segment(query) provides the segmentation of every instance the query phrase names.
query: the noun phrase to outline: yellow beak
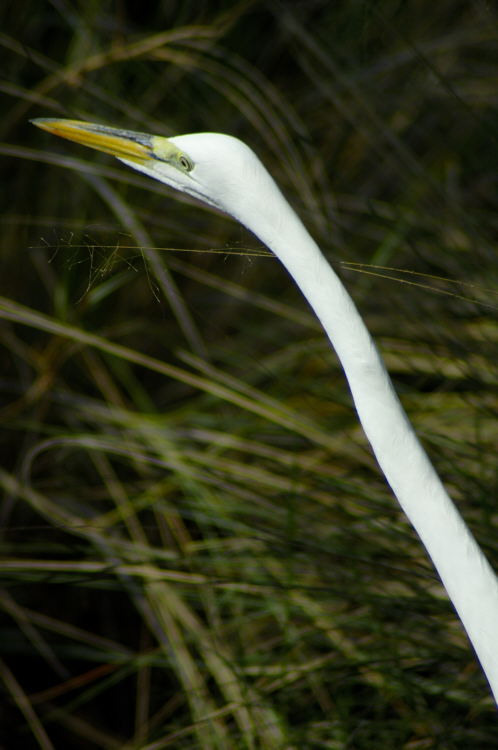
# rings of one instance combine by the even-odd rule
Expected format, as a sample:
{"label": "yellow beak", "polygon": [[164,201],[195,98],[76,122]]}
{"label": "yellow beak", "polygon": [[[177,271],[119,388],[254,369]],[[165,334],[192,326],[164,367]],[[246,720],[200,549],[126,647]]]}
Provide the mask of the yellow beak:
{"label": "yellow beak", "polygon": [[107,153],[119,159],[134,162],[152,169],[154,163],[163,162],[186,174],[192,171],[195,165],[191,158],[165,137],[81,121],[55,118],[40,118],[30,121],[36,126],[53,134]]}
{"label": "yellow beak", "polygon": [[76,142],[119,158],[123,158],[141,163],[149,159],[158,158],[154,153],[154,141],[156,137],[147,134],[75,120],[52,118],[39,118],[30,121],[36,126],[53,134]]}

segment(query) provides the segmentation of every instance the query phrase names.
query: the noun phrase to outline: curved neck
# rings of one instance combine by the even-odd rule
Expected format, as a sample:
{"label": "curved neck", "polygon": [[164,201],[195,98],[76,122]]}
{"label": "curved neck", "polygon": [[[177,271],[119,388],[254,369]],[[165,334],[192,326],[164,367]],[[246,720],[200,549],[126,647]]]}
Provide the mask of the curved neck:
{"label": "curved neck", "polygon": [[416,530],[435,566],[471,641],[498,703],[498,580],[443,486],[419,441],[396,394],[382,359],[350,296],[298,218],[274,185],[273,189],[278,191],[268,210],[264,211],[259,229],[254,227],[254,219],[246,223],[242,214],[237,217],[269,247],[282,262],[298,285],[321,322],[342,364],[360,421],[378,462],[401,506]]}

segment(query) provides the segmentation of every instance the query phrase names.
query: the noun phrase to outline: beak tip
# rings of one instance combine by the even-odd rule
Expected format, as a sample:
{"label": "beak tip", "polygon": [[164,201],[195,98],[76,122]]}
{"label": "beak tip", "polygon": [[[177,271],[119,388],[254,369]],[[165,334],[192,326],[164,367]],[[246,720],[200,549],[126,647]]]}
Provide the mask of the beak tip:
{"label": "beak tip", "polygon": [[57,121],[57,118],[34,118],[29,120],[31,124],[42,129],[48,129],[51,124]]}

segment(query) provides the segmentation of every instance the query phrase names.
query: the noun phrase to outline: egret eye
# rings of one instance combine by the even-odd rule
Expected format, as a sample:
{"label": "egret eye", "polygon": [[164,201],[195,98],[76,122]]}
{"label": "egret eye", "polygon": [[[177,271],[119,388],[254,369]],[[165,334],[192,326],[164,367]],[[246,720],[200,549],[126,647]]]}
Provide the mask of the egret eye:
{"label": "egret eye", "polygon": [[190,159],[185,154],[181,154],[179,157],[179,163],[182,169],[183,169],[188,172],[189,172],[193,169],[194,165]]}

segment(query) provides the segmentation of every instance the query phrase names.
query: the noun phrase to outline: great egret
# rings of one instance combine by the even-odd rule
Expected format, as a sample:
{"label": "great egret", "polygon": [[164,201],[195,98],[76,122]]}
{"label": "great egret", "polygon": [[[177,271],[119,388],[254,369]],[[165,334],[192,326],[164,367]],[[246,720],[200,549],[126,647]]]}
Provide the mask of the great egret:
{"label": "great egret", "polygon": [[351,298],[309,234],[253,151],[241,141],[228,135],[213,133],[191,134],[167,138],[79,121],[40,117],[32,122],[39,127],[60,136],[111,154],[128,166],[221,210],[239,221],[275,253],[293,277],[321,322],[343,366],[361,423],[381,468],[398,501],[416,530],[435,566],[471,641],[498,703],[498,582],[496,576],[447,493],[417,438],[397,396],[380,355]]}

